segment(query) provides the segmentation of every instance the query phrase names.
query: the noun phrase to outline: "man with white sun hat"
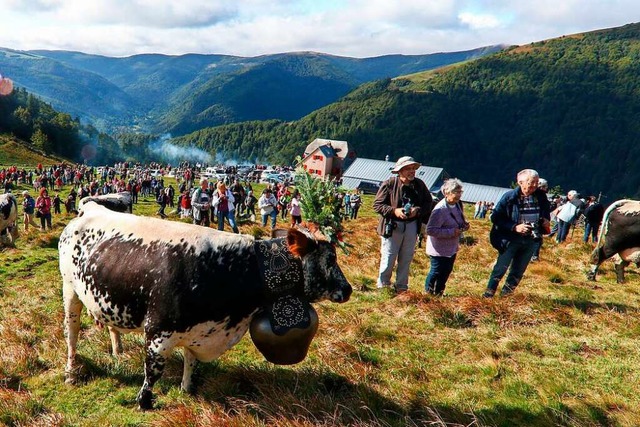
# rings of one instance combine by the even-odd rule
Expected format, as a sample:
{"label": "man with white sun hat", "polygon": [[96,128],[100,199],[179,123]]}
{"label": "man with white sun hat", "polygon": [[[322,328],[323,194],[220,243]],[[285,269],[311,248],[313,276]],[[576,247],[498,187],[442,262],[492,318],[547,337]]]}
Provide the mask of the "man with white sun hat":
{"label": "man with white sun hat", "polygon": [[381,237],[381,256],[377,288],[390,287],[393,269],[396,263],[396,280],[394,286],[396,293],[402,293],[408,289],[409,273],[409,268],[414,255],[417,237],[423,223],[427,223],[432,209],[433,199],[425,183],[416,176],[416,172],[421,164],[408,155],[399,158],[391,172],[395,175],[382,183],[377,193],[372,207],[380,216],[377,232]]}

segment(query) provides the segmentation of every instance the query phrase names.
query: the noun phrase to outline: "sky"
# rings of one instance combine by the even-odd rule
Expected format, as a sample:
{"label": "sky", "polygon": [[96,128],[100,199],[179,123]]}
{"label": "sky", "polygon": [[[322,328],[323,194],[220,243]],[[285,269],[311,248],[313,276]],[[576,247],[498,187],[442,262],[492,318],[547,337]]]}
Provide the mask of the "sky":
{"label": "sky", "polygon": [[300,0],[0,0],[0,47],[19,50],[68,50],[119,57],[145,53],[157,53],[175,55],[194,53],[246,56],[302,51],[312,51],[342,56],[363,58],[391,54],[423,54],[460,51],[496,44],[519,45],[575,33],[619,26],[640,20],[640,1],[634,0]]}

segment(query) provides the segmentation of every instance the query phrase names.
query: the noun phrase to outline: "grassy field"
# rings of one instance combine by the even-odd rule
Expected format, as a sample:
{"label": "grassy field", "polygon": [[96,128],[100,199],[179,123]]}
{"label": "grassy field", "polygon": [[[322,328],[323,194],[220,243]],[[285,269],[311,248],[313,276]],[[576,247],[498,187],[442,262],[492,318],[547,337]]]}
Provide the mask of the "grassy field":
{"label": "grassy field", "polygon": [[[108,334],[84,315],[78,353],[85,372],[78,386],[65,386],[63,374],[66,352],[62,328],[63,313],[57,250],[58,234],[72,218],[64,214],[53,218],[54,231],[41,233],[38,229],[21,235],[16,247],[0,251],[0,425],[17,426],[506,426],[640,426],[639,360],[640,300],[638,273],[630,268],[627,285],[616,285],[612,264],[605,263],[596,283],[585,280],[586,263],[592,247],[581,243],[578,229],[572,240],[562,246],[545,240],[540,262],[531,265],[514,297],[489,300],[480,298],[497,253],[488,244],[489,220],[471,220],[470,245],[462,247],[444,298],[426,296],[422,287],[429,267],[424,248],[417,250],[411,273],[410,291],[399,296],[374,289],[379,259],[379,238],[375,233],[376,216],[371,209],[371,196],[366,196],[359,220],[346,222],[347,240],[354,246],[349,254],[339,253],[339,262],[354,288],[352,299],[342,306],[326,302],[316,304],[321,324],[306,361],[291,367],[278,367],[265,361],[247,335],[216,362],[198,365],[195,396],[179,392],[183,357],[176,351],[156,389],[156,411],[140,412],[134,400],[143,379],[143,338],[134,333],[124,336],[125,353],[117,358],[110,355]],[[136,215],[153,215],[158,206],[150,199],[135,206]],[[240,232],[257,234],[256,224],[242,223]]]}

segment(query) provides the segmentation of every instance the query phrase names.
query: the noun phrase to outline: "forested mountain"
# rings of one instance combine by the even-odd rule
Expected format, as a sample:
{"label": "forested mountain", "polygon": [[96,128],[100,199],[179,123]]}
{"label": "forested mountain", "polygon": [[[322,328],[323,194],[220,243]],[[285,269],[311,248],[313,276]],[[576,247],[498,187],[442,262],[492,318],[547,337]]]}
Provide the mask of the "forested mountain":
{"label": "forested mountain", "polygon": [[77,118],[73,118],[67,113],[57,111],[50,105],[28,92],[23,88],[19,88],[8,95],[0,96],[0,132],[3,142],[9,141],[16,144],[21,141],[31,150],[35,151],[42,155],[47,155],[64,158],[68,160],[81,162],[85,161],[95,164],[110,162],[122,157],[122,152],[116,141],[106,134],[98,132],[94,127],[81,124]]}
{"label": "forested mountain", "polygon": [[596,194],[601,191],[608,201],[624,196],[640,197],[640,23],[622,27],[563,37],[514,48],[464,64],[402,78],[384,80],[364,85],[337,102],[312,113],[297,122],[287,123],[277,121],[241,123],[202,130],[176,140],[234,158],[290,162],[315,137],[347,140],[360,157],[381,158],[388,154],[393,158],[409,154],[426,164],[445,168],[449,173],[469,182],[506,186],[513,182],[517,171],[527,167],[535,168],[554,186]]}
{"label": "forested mountain", "polygon": [[193,54],[178,56],[150,54],[116,58],[74,52],[37,50],[24,52],[0,48],[0,72],[13,79],[16,84],[41,97],[54,107],[78,117],[102,129],[132,128],[149,132],[183,134],[204,127],[249,120],[279,119],[296,120],[323,106],[335,101],[364,82],[426,70],[479,57],[500,50],[501,45],[467,51],[424,55],[391,55],[373,58],[348,58],[310,52],[289,53],[251,57]]}

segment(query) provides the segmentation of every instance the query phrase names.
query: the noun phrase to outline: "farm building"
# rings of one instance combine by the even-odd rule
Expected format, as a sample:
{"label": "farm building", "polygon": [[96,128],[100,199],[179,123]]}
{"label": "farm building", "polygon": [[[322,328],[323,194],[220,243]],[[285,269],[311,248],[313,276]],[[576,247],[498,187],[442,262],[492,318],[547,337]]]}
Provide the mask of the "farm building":
{"label": "farm building", "polygon": [[[342,176],[342,186],[346,189],[352,190],[357,188],[366,194],[374,194],[381,183],[385,180],[392,176],[391,172],[396,162],[370,159],[356,158]],[[464,185],[464,191],[461,200],[466,203],[474,203],[481,200],[496,203],[504,193],[510,190],[510,188],[506,188],[468,183],[461,179]],[[425,182],[430,191],[439,198],[441,197],[440,189],[444,181],[451,177],[444,169],[422,165],[418,170],[416,176]]]}
{"label": "farm building", "polygon": [[332,140],[317,138],[305,148],[302,163],[303,167],[311,174],[323,178],[333,178],[340,179],[344,171],[355,157],[355,153],[349,151],[349,147],[347,141]]}
{"label": "farm building", "polygon": [[[347,189],[354,189],[358,188],[364,190],[376,188],[385,180],[392,176],[391,170],[394,168],[395,162],[386,161],[361,158],[357,158],[342,175],[342,186]],[[421,166],[416,173],[416,177],[422,179],[433,194],[439,190],[442,184],[449,176],[442,168],[437,168],[425,166]]]}

